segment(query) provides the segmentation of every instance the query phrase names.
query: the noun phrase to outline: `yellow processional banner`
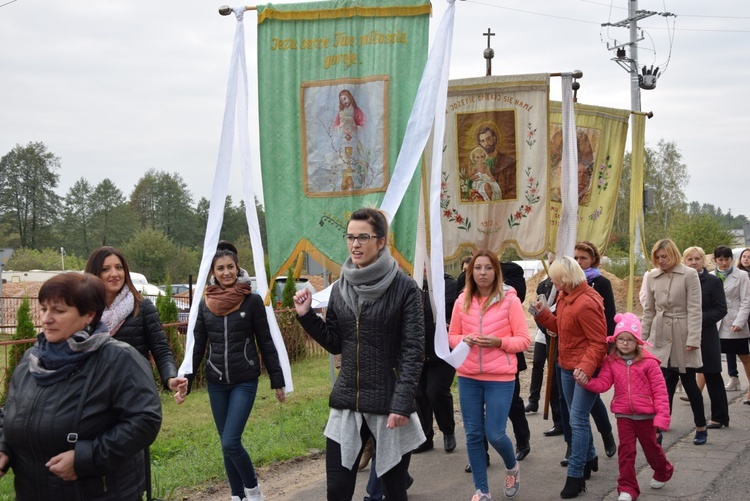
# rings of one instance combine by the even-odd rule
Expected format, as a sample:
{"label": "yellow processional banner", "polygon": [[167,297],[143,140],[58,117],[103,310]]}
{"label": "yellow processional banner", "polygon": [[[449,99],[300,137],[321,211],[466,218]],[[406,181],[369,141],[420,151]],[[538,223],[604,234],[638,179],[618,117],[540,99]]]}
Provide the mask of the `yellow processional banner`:
{"label": "yellow processional banner", "polygon": [[[576,131],[578,162],[578,212],[577,241],[585,240],[592,242],[602,253],[606,247],[614,218],[624,150],[627,138],[628,122],[631,111],[577,104],[575,106]],[[561,196],[560,192],[562,149],[561,103],[557,102],[550,102],[550,134],[549,151],[550,161],[548,178],[549,194],[549,226],[552,230],[549,234],[549,249],[555,251],[557,231],[561,213]]]}

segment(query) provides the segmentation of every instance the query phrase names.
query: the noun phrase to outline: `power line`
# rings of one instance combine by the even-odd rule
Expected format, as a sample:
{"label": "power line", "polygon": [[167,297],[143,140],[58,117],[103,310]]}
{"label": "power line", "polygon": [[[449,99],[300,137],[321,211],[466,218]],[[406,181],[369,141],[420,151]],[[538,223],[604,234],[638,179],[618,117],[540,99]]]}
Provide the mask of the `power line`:
{"label": "power line", "polygon": [[11,0],[5,3],[1,4],[0,3],[0,7],[3,7],[12,3],[16,2],[18,0]]}
{"label": "power line", "polygon": [[[697,15],[683,14],[679,14],[679,17],[685,17],[708,18],[731,19],[750,19],[750,16],[730,16],[708,15]],[[610,4],[599,2],[592,0],[580,0],[581,2],[604,6],[616,9],[627,10],[627,8],[615,6]]]}

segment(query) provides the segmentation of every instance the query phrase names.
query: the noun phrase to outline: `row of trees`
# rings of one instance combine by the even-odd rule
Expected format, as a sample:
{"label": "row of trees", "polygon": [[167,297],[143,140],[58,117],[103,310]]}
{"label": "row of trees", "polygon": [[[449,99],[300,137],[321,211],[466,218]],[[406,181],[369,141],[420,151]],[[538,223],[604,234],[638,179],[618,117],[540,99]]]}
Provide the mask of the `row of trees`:
{"label": "row of trees", "polygon": [[[59,183],[61,160],[47,149],[43,142],[18,145],[0,160],[0,244],[17,249],[6,269],[60,269],[62,246],[65,250],[66,269],[82,269],[90,252],[97,247],[107,245],[121,248],[129,258],[132,270],[144,273],[153,282],[183,282],[198,269],[210,202],[204,197],[194,204],[192,196],[180,174],[151,169],[137,181],[128,197],[108,178],[95,185],[81,177],[63,197],[54,192]],[[655,148],[646,148],[645,184],[653,190],[655,205],[645,213],[646,240],[648,245],[665,236],[671,237],[682,248],[697,244],[709,252],[718,244],[732,245],[731,231],[748,222],[745,216],[735,216],[709,204],[689,203],[684,191],[689,181],[688,169],[675,143],[660,140]],[[610,246],[607,251],[611,255],[626,255],[629,244],[630,153],[625,156]],[[244,203],[236,204],[227,196],[221,237],[236,242],[241,250],[241,263],[253,274]],[[256,199],[255,203],[265,247],[265,212]]]}
{"label": "row of trees", "polygon": [[[209,200],[202,198],[194,205],[192,196],[180,174],[151,169],[137,181],[128,197],[108,178],[93,186],[85,177],[77,180],[63,197],[54,192],[59,184],[61,160],[47,149],[43,142],[18,145],[0,159],[0,240],[4,246],[17,248],[6,268],[19,270],[40,269],[60,269],[62,265],[61,247],[65,250],[65,269],[82,269],[88,254],[99,246],[109,245],[121,248],[128,257],[134,271],[143,272],[151,281],[162,282],[167,280],[184,281],[198,269],[203,239],[208,217]],[[246,208],[243,200],[235,206],[231,197],[226,197],[222,237],[243,244],[243,238],[247,240]],[[265,212],[256,199],[255,203],[262,234],[265,241]],[[251,259],[242,265],[253,265]]]}

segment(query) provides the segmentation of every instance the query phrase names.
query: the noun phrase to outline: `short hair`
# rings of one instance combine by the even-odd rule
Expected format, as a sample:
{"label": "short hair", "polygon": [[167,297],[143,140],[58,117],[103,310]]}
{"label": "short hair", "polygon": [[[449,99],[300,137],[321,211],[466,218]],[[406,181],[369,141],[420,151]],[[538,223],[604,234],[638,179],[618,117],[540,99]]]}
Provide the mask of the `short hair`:
{"label": "short hair", "polygon": [[[495,276],[490,293],[490,297],[494,297],[498,295],[502,298],[503,286],[503,279],[500,261],[494,253],[486,249],[480,249],[474,253],[466,272],[465,297],[463,307],[463,312],[468,312],[473,297],[478,297],[479,291],[473,276],[473,270],[477,258],[481,257],[485,257],[489,258],[492,267],[494,271]],[[490,301],[485,301],[481,311],[485,311],[490,305]]]}
{"label": "short hair", "polygon": [[714,254],[714,259],[721,257],[722,258],[732,258],[733,260],[733,253],[732,251],[729,247],[722,245],[715,247]]}
{"label": "short hair", "polygon": [[366,222],[372,226],[377,238],[385,238],[387,245],[388,239],[389,225],[385,213],[379,209],[371,208],[361,208],[352,213],[350,217],[350,221],[362,221]]}
{"label": "short hair", "polygon": [[588,241],[581,241],[576,243],[574,249],[577,250],[588,253],[591,257],[592,261],[591,267],[596,269],[600,265],[601,259],[600,253],[594,244]]}
{"label": "short hair", "polygon": [[587,280],[583,271],[576,261],[571,256],[563,256],[558,258],[550,265],[549,272],[549,276],[554,282],[558,282],[564,286],[574,288]]}
{"label": "short hair", "polygon": [[675,266],[681,262],[681,256],[679,250],[674,242],[670,239],[662,239],[657,242],[654,245],[651,252],[651,260],[654,267],[659,268],[658,262],[656,258],[656,253],[661,250],[664,250],[670,259],[672,265]]}
{"label": "short hair", "polygon": [[484,126],[477,132],[476,137],[476,142],[479,143],[480,141],[480,136],[488,132],[490,132],[495,139],[497,139],[497,134],[494,129],[494,128],[488,126]]}
{"label": "short hair", "polygon": [[94,250],[90,255],[84,268],[84,272],[100,277],[106,258],[113,254],[120,260],[123,267],[124,277],[124,285],[128,287],[135,299],[134,303],[133,316],[137,316],[139,311],[140,302],[143,300],[142,296],[136,288],[132,281],[127,261],[124,255],[121,251],[110,246],[103,246]]}
{"label": "short hair", "polygon": [[683,264],[687,258],[692,254],[697,253],[701,259],[705,268],[706,261],[706,255],[704,250],[700,247],[696,246],[686,248],[683,252]]}
{"label": "short hair", "polygon": [[89,273],[67,272],[53,277],[47,280],[40,289],[38,296],[39,303],[59,302],[76,308],[81,316],[91,313],[95,314],[90,325],[95,326],[99,323],[105,307],[105,284],[99,277]]}

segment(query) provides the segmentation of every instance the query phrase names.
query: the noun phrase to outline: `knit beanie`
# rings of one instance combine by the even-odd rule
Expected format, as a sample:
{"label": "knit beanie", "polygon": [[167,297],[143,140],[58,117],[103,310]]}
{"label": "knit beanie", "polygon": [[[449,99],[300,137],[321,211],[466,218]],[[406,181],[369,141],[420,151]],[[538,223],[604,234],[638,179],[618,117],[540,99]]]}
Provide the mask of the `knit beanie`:
{"label": "knit beanie", "polygon": [[630,333],[635,338],[638,345],[644,345],[653,346],[652,344],[642,339],[641,334],[642,334],[641,329],[642,329],[641,322],[635,314],[628,312],[623,314],[617,313],[614,318],[616,324],[613,335],[608,337],[607,341],[611,343],[615,343],[617,336],[623,332]]}

